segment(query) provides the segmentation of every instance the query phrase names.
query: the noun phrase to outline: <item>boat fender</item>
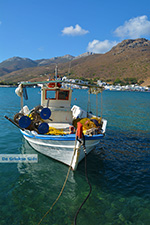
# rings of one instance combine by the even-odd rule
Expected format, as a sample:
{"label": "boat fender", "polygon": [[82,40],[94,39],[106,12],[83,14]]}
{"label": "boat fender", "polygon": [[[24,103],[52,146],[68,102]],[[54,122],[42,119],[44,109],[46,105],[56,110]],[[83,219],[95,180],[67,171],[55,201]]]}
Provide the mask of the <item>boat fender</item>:
{"label": "boat fender", "polygon": [[27,116],[22,116],[19,120],[19,125],[21,128],[25,128],[29,127],[31,123],[31,119]]}
{"label": "boat fender", "polygon": [[15,89],[15,93],[20,97],[22,97],[23,91],[23,89],[22,84],[18,84],[20,85]]}
{"label": "boat fender", "polygon": [[80,139],[82,139],[83,133],[83,125],[79,122],[77,122],[77,131],[76,136]]}
{"label": "boat fender", "polygon": [[77,127],[76,138],[78,142],[79,140],[79,143],[83,146],[83,150],[85,150],[85,137],[83,133],[83,125],[79,122],[77,123]]}

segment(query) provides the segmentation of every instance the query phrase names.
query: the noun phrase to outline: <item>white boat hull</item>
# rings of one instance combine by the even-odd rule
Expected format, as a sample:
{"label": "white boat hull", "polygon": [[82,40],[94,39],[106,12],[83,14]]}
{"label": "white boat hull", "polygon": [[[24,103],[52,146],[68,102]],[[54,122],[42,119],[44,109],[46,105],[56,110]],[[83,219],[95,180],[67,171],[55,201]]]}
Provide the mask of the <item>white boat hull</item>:
{"label": "white boat hull", "polygon": [[[76,170],[77,167],[79,162],[85,157],[85,154],[83,148],[79,142],[80,141],[75,141],[75,134],[67,135],[63,136],[43,135],[35,135],[28,131],[21,131],[24,137],[34,149],[43,154],[67,165],[72,167],[73,170]],[[98,134],[100,135],[86,136],[85,137],[85,142],[86,152],[87,154],[93,150],[99,143],[101,138],[105,135],[101,134]]]}

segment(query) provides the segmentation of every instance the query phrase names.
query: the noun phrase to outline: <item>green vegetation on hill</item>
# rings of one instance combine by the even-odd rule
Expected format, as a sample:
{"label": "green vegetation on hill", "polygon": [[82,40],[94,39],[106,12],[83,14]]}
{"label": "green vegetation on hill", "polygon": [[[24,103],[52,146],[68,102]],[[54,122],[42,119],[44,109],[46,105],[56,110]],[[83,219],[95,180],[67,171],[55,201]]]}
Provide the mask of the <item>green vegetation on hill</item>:
{"label": "green vegetation on hill", "polygon": [[122,80],[118,78],[117,77],[113,83],[114,85],[118,84],[123,85],[138,84],[139,84],[139,85],[143,83],[144,81],[141,80],[138,82],[137,78],[133,78],[132,77],[128,78],[125,78]]}

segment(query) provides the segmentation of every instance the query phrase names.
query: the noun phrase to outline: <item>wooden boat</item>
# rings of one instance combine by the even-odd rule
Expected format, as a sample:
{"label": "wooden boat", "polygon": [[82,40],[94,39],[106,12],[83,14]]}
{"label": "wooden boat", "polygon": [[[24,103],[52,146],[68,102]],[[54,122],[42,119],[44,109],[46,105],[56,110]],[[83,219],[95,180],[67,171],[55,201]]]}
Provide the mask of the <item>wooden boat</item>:
{"label": "wooden boat", "polygon": [[[65,81],[57,80],[52,81],[40,82],[41,86],[41,105],[29,110],[28,106],[23,106],[23,94],[27,99],[26,86],[32,85],[36,85],[38,82],[30,83],[21,83],[17,89],[16,88],[16,92],[21,98],[21,108],[20,112],[15,115],[13,123],[19,127],[21,132],[24,137],[34,149],[43,154],[67,165],[71,166],[72,170],[76,170],[79,163],[85,156],[85,152],[87,154],[93,150],[99,143],[101,139],[105,134],[107,121],[99,117],[95,116],[90,113],[83,110],[78,106],[75,105],[71,108],[72,89],[68,88],[63,88],[62,85]],[[101,90],[98,86],[89,85],[90,90]]]}

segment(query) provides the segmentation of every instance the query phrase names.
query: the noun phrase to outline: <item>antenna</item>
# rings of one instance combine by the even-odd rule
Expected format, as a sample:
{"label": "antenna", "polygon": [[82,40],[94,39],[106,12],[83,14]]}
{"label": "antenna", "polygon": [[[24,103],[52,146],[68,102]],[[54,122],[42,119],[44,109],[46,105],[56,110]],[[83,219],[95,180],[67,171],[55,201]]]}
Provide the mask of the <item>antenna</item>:
{"label": "antenna", "polygon": [[58,73],[58,67],[56,63],[55,72],[55,79],[57,79]]}

